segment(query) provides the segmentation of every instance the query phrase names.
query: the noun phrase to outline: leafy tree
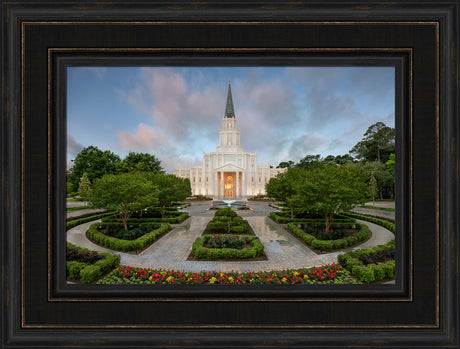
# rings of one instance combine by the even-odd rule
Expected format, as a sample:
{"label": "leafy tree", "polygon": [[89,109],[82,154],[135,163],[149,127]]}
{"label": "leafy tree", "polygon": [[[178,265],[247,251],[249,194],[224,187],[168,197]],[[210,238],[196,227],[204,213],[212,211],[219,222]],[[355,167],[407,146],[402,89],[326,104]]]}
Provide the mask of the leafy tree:
{"label": "leafy tree", "polygon": [[159,191],[157,186],[152,183],[143,173],[124,173],[119,175],[107,174],[93,182],[93,187],[88,196],[88,201],[95,207],[105,208],[109,210],[114,210],[123,222],[125,231],[128,231],[127,222],[130,216],[135,212],[158,203],[158,195]]}
{"label": "leafy tree", "polygon": [[74,185],[71,182],[67,181],[66,184],[66,192],[67,194],[71,194],[74,193],[75,189]]}
{"label": "leafy tree", "polygon": [[80,182],[78,192],[80,197],[84,199],[86,199],[88,194],[89,194],[90,188],[90,182],[86,172],[82,175]]}
{"label": "leafy tree", "polygon": [[386,163],[387,168],[394,174],[395,172],[395,154],[393,153],[391,154],[390,155],[388,161]]}
{"label": "leafy tree", "polygon": [[294,167],[295,163],[294,162],[289,160],[289,161],[282,162],[276,167],[279,168],[290,168]]}
{"label": "leafy tree", "polygon": [[165,211],[166,207],[170,206],[174,202],[182,200],[191,195],[191,188],[189,179],[183,179],[171,174],[157,173],[146,173],[147,178],[155,185],[158,187],[158,202],[156,205],[160,207],[160,211],[163,219],[165,216]]}
{"label": "leafy tree", "polygon": [[354,146],[350,151],[351,154],[355,154],[359,160],[372,161],[382,161],[384,164],[389,158],[390,154],[395,152],[395,146],[394,142],[395,136],[395,129],[388,127],[382,122],[377,122],[369,127],[365,134],[363,139]]}
{"label": "leafy tree", "polygon": [[141,171],[148,172],[146,171],[156,172],[160,172],[163,170],[161,166],[161,161],[153,155],[146,153],[140,153],[130,152],[121,162],[119,165],[119,172],[130,172]]}
{"label": "leafy tree", "polygon": [[321,168],[315,168],[305,173],[301,182],[298,182],[297,190],[296,204],[306,211],[312,212],[316,212],[324,216],[326,223],[326,228],[328,231],[332,223],[334,215],[339,211],[351,209],[355,204],[364,203],[368,191],[368,187],[366,183],[366,174],[361,167],[355,164],[341,165],[327,164]]}
{"label": "leafy tree", "polygon": [[375,207],[375,198],[377,194],[378,189],[377,185],[377,181],[374,175],[372,173],[371,176],[369,184],[369,187],[370,193],[372,197],[373,206]]}
{"label": "leafy tree", "polygon": [[285,202],[290,209],[291,214],[291,218],[294,218],[294,209],[296,205],[297,201],[296,194],[297,196],[297,185],[302,179],[306,172],[303,168],[292,168],[285,172],[275,177],[270,179],[266,186],[267,195],[281,201]]}
{"label": "leafy tree", "polygon": [[387,198],[394,198],[394,192],[395,178],[394,174],[387,168],[385,164],[377,161],[373,161],[362,164],[363,169],[367,172],[368,180],[369,182],[372,174],[375,177],[377,185],[378,196],[380,199]]}
{"label": "leafy tree", "polygon": [[103,151],[94,146],[90,146],[83,149],[73,160],[74,164],[68,177],[69,181],[73,184],[75,188],[78,188],[81,176],[86,172],[89,180],[92,184],[96,178],[100,178],[105,174],[113,174],[117,173],[117,167],[120,161],[120,157],[110,151]]}
{"label": "leafy tree", "polygon": [[307,155],[296,164],[296,168],[297,167],[307,170],[311,169],[317,166],[323,162],[321,157],[319,153],[315,155]]}

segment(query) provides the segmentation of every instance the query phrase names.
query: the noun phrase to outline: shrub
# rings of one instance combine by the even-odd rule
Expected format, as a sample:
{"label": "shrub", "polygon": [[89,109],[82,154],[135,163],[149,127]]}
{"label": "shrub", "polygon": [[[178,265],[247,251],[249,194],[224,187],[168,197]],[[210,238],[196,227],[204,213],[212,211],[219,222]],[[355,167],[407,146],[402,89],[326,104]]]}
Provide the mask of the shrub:
{"label": "shrub", "polygon": [[232,231],[235,233],[239,234],[243,233],[245,229],[244,228],[244,227],[240,225],[236,225],[232,227]]}
{"label": "shrub", "polygon": [[101,219],[101,218],[113,215],[114,214],[110,212],[108,213],[98,214],[89,216],[84,218],[76,219],[66,222],[66,230],[68,230],[78,225],[89,222],[94,220]]}
{"label": "shrub", "polygon": [[394,278],[395,260],[393,259],[383,262],[374,263],[365,265],[359,257],[371,257],[381,251],[383,251],[389,248],[394,248],[394,239],[387,244],[378,246],[371,249],[358,250],[345,253],[338,256],[338,262],[347,270],[360,281],[368,283],[385,279],[390,279]]}
{"label": "shrub", "polygon": [[307,233],[300,229],[296,223],[289,223],[287,226],[288,230],[298,237],[308,245],[317,250],[326,251],[330,251],[342,249],[346,247],[351,246],[357,243],[366,239],[370,236],[370,232],[367,226],[359,224],[356,224],[356,226],[360,227],[360,230],[354,234],[341,239],[333,240],[321,240],[312,235]]}
{"label": "shrub", "polygon": [[220,259],[247,259],[256,257],[264,255],[264,246],[257,237],[246,235],[238,235],[237,237],[240,239],[244,239],[252,246],[249,248],[240,249],[232,248],[210,248],[204,247],[204,244],[207,243],[212,236],[208,235],[206,235],[197,238],[193,244],[192,249],[192,255],[197,258],[202,259],[209,259],[213,260]]}
{"label": "shrub", "polygon": [[157,229],[145,234],[138,238],[134,240],[128,240],[118,239],[114,237],[108,236],[100,232],[98,229],[103,227],[111,223],[95,223],[90,226],[87,232],[88,236],[97,243],[103,246],[114,250],[126,252],[129,251],[140,250],[150,243],[156,240],[170,230],[170,224],[163,224]]}
{"label": "shrub", "polygon": [[71,277],[72,279],[76,280],[80,279],[80,274],[81,270],[87,267],[88,265],[87,263],[75,261],[67,261],[66,264],[66,269],[67,275]]}
{"label": "shrub", "polygon": [[358,214],[350,212],[341,212],[342,215],[350,217],[357,219],[368,221],[384,227],[394,233],[395,233],[395,224],[392,222],[385,220],[372,217]]}
{"label": "shrub", "polygon": [[[100,259],[93,264],[83,262],[75,261],[66,261],[66,269],[67,275],[76,280],[80,280],[84,283],[90,283],[94,281],[99,277],[103,275],[112,270],[115,266],[119,264],[121,256],[103,252],[98,254],[103,259]],[[75,251],[81,254],[86,254],[88,255],[96,253],[84,248],[78,247],[72,244],[67,243],[67,248]]]}
{"label": "shrub", "polygon": [[225,216],[228,217],[236,217],[237,215],[237,213],[230,208],[221,208],[223,209],[219,209],[215,214],[215,217]]}

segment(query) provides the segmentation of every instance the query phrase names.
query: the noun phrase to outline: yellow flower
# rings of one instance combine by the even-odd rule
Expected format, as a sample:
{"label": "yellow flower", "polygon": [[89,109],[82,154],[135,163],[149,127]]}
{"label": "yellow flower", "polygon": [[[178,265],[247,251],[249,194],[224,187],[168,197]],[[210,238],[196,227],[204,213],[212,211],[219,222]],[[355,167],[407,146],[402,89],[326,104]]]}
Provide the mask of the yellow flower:
{"label": "yellow flower", "polygon": [[232,283],[234,282],[234,278],[230,276],[228,279],[229,282]]}
{"label": "yellow flower", "polygon": [[149,281],[152,281],[153,276],[150,276],[149,279]]}
{"label": "yellow flower", "polygon": [[161,275],[165,275],[168,273],[165,271],[161,271],[160,273]]}
{"label": "yellow flower", "polygon": [[212,277],[209,281],[209,283],[213,284],[214,283],[218,280],[214,277]]}
{"label": "yellow flower", "polygon": [[280,280],[284,283],[287,283],[287,278],[284,277]]}
{"label": "yellow flower", "polygon": [[166,280],[166,282],[170,282],[175,279],[171,276],[169,276]]}
{"label": "yellow flower", "polygon": [[303,278],[306,279],[310,278],[308,276],[308,275],[305,274]]}
{"label": "yellow flower", "polygon": [[296,276],[300,275],[300,273],[296,271],[295,272],[294,270],[293,275]]}

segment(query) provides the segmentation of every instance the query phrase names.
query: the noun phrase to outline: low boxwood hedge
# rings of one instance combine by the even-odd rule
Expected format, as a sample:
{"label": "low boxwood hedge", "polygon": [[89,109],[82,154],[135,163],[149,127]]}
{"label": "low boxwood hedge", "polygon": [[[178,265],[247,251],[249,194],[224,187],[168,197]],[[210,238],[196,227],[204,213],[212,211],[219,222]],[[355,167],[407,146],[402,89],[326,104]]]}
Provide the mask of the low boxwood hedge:
{"label": "low boxwood hedge", "polygon": [[392,222],[386,220],[368,216],[358,214],[350,212],[341,212],[341,215],[347,216],[356,219],[364,220],[381,226],[391,231],[391,232],[395,233],[395,224]]}
{"label": "low boxwood hedge", "polygon": [[[103,252],[97,253],[104,258],[95,262],[97,263],[91,264],[74,261],[66,261],[66,271],[68,276],[75,280],[79,280],[83,283],[89,283],[93,282],[100,277],[112,270],[115,266],[119,264],[120,260],[120,256],[109,253]],[[78,247],[70,243],[66,243],[68,248],[76,250],[80,253],[89,253],[92,252],[88,249]]]}
{"label": "low boxwood hedge", "polygon": [[[190,216],[187,212],[181,212],[180,214],[175,217],[165,218],[150,218],[146,217],[142,218],[129,218],[128,220],[128,224],[149,223],[162,223],[177,224],[182,222]],[[104,222],[121,222],[121,220],[116,217],[116,216],[112,214],[112,215],[102,218],[103,223]]]}
{"label": "low boxwood hedge", "polygon": [[[271,212],[269,216],[272,219],[277,223],[281,224],[285,224],[295,222],[311,223],[312,222],[325,222],[324,218],[290,218],[290,214],[289,216],[279,212]],[[351,223],[356,221],[353,218],[340,215],[342,214],[337,214],[334,220],[334,223]]]}
{"label": "low boxwood hedge", "polygon": [[251,247],[249,248],[245,248],[240,250],[231,248],[211,248],[203,247],[209,237],[213,235],[205,235],[197,238],[193,244],[192,249],[192,255],[197,258],[202,259],[214,260],[219,259],[249,259],[261,256],[264,254],[264,247],[259,238],[249,235],[238,235],[239,237],[246,238],[250,241]]}
{"label": "low boxwood hedge", "polygon": [[338,262],[355,277],[360,281],[367,283],[378,281],[385,279],[394,279],[395,261],[394,259],[374,264],[369,264],[365,265],[358,257],[364,256],[369,257],[384,249],[394,247],[395,243],[393,240],[386,244],[369,249],[348,252],[338,256]]}
{"label": "low boxwood hedge", "polygon": [[85,223],[105,217],[112,215],[113,215],[113,212],[107,212],[109,213],[105,213],[93,215],[83,218],[76,219],[66,222],[66,230],[68,230],[78,225]]}
{"label": "low boxwood hedge", "polygon": [[356,223],[356,225],[360,227],[360,230],[352,235],[345,237],[341,239],[333,240],[321,240],[307,233],[300,229],[296,223],[289,223],[287,226],[288,230],[298,237],[313,249],[324,251],[330,251],[343,249],[354,245],[361,241],[366,240],[370,235],[370,231],[368,227],[364,225]]}
{"label": "low boxwood hedge", "polygon": [[91,225],[87,232],[88,237],[89,237],[93,240],[100,245],[114,250],[126,252],[129,251],[137,251],[141,250],[146,246],[156,240],[163,235],[170,231],[170,224],[163,224],[157,229],[138,238],[134,240],[126,240],[118,239],[114,237],[108,236],[100,232],[98,229],[103,227],[108,224],[115,224],[113,223],[103,223],[95,223]]}

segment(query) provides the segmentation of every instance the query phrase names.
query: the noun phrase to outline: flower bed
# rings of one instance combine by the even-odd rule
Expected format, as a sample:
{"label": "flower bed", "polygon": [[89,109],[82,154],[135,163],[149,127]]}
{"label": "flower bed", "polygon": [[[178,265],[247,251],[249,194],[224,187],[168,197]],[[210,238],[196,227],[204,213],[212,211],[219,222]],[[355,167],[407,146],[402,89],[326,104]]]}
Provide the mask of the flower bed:
{"label": "flower bed", "polygon": [[118,238],[106,235],[99,230],[109,225],[114,224],[122,224],[120,223],[106,223],[95,223],[90,226],[87,232],[88,237],[100,245],[114,250],[126,252],[129,251],[137,251],[141,250],[151,243],[158,239],[165,234],[170,231],[170,224],[161,224],[158,228],[139,237],[137,239],[131,240],[118,239]]}
{"label": "flower bed", "polygon": [[293,223],[289,223],[287,226],[288,230],[298,237],[309,246],[315,250],[326,251],[330,251],[343,249],[354,245],[369,238],[371,234],[367,226],[360,224],[355,223],[356,226],[359,227],[359,231],[355,233],[345,237],[334,240],[322,240],[317,238],[313,235],[309,234],[299,227],[299,224]]}
{"label": "flower bed", "polygon": [[120,256],[109,253],[97,253],[84,248],[81,248],[67,242],[67,249],[66,272],[67,276],[76,281],[80,281],[83,283],[91,283],[111,270],[120,262]]}
{"label": "flower bed", "polygon": [[[203,235],[202,237],[198,237],[193,244],[192,249],[192,256],[199,259],[215,260],[220,259],[250,259],[264,255],[264,246],[257,237],[249,235],[223,235],[219,236],[213,235]],[[243,248],[246,244],[247,247]]]}
{"label": "flower bed", "polygon": [[[393,239],[392,241],[384,245],[381,245],[371,249],[348,252],[338,256],[339,263],[361,282],[368,283],[394,278],[395,269],[394,250],[395,243]],[[375,260],[380,257],[382,261]]]}
{"label": "flower bed", "polygon": [[307,284],[355,284],[360,283],[350,276],[350,273],[339,265],[332,264],[320,267],[308,268],[293,270],[250,272],[243,273],[233,272],[226,273],[218,272],[202,272],[198,273],[175,271],[159,270],[122,266],[118,267],[105,277],[97,282],[99,284],[209,284],[222,284],[226,285],[235,284],[267,284],[284,285]]}

